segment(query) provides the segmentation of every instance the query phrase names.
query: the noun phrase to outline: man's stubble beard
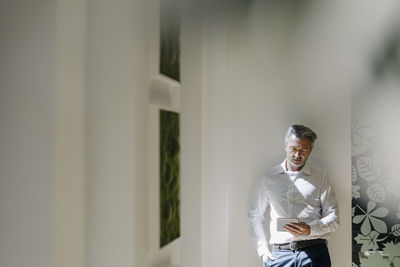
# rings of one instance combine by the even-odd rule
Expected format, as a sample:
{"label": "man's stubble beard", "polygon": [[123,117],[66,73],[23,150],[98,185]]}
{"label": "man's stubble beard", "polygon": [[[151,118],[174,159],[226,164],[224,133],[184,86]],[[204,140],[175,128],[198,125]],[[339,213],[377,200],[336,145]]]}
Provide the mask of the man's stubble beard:
{"label": "man's stubble beard", "polygon": [[288,156],[287,160],[288,164],[292,166],[292,167],[299,168],[304,166],[307,160],[308,159],[306,159],[299,164],[295,164]]}

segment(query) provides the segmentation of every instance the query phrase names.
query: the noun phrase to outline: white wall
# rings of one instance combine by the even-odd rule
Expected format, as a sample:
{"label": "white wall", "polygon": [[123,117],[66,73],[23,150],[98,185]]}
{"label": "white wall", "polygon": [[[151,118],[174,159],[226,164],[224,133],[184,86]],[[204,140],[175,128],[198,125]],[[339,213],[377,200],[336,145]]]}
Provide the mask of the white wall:
{"label": "white wall", "polygon": [[202,81],[203,62],[202,55],[202,35],[201,24],[199,24],[199,13],[190,5],[184,5],[184,11],[182,15],[181,56],[181,80],[182,84],[181,129],[181,217],[181,265],[197,267],[204,266],[204,230],[203,201],[205,201],[203,179],[204,172],[203,162],[204,148],[203,119],[204,117]]}
{"label": "white wall", "polygon": [[0,44],[0,121],[2,125],[0,135],[1,157],[0,166],[0,266],[36,266],[40,267],[67,266],[145,266],[146,231],[145,192],[145,117],[147,67],[145,13],[145,1],[87,1],[83,0],[63,1],[1,1],[0,6],[0,33],[2,37]]}
{"label": "white wall", "polygon": [[2,40],[0,48],[1,58],[1,120],[2,128],[0,140],[2,148],[1,165],[1,234],[2,232],[0,266],[84,266],[83,238],[84,218],[83,210],[84,170],[83,102],[84,76],[84,1],[18,1],[1,3],[1,12],[2,22],[0,23]]}
{"label": "white wall", "polygon": [[[231,32],[230,53],[231,64],[233,145],[232,150],[232,176],[229,193],[230,221],[229,228],[230,266],[261,265],[260,260],[249,238],[249,228],[246,214],[253,183],[261,172],[281,162],[284,158],[284,134],[290,124],[304,124],[317,132],[318,140],[309,160],[327,170],[339,202],[342,226],[339,232],[333,234],[329,244],[333,266],[345,266],[351,263],[351,220],[349,216],[351,199],[350,166],[351,162],[350,147],[350,94],[345,91],[350,88],[344,72],[339,65],[332,65],[331,58],[327,57],[332,46],[319,36],[320,32],[303,25],[305,17],[314,24],[318,24],[318,18],[312,16],[321,15],[319,11],[307,12],[310,7],[285,4],[269,4],[263,1],[257,2],[242,14],[240,19],[234,21]],[[331,31],[325,21],[319,23],[321,29]],[[335,57],[340,56],[341,50],[336,51]],[[305,44],[304,50],[298,49]]]}
{"label": "white wall", "polygon": [[86,267],[115,266],[145,266],[146,242],[146,219],[145,204],[146,182],[145,145],[146,113],[147,101],[146,97],[147,65],[145,15],[145,1],[124,1],[88,0],[87,5],[87,118],[87,172],[86,209],[87,213],[86,236]]}
{"label": "white wall", "polygon": [[57,53],[56,57],[57,67],[55,95],[54,101],[55,111],[55,126],[54,137],[55,149],[54,198],[55,214],[54,227],[55,238],[54,251],[55,266],[60,267],[83,267],[85,263],[84,233],[85,229],[85,102],[85,70],[86,66],[85,43],[86,17],[85,1],[79,0],[64,1],[60,0],[57,4],[57,45]]}
{"label": "white wall", "polygon": [[54,170],[54,95],[56,67],[55,2],[44,0],[38,1],[0,1],[0,34],[1,38],[0,47],[0,120],[1,124],[0,137],[0,241],[0,266],[24,266],[47,267],[54,266],[53,254],[54,250],[54,194],[53,190],[54,184],[53,176]]}

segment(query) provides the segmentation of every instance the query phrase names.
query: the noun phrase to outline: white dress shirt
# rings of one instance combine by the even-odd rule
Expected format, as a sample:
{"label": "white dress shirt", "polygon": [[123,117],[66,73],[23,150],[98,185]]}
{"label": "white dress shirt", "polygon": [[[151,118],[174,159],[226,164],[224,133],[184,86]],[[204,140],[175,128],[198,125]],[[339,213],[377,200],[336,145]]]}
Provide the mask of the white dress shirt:
{"label": "white dress shirt", "polygon": [[[259,256],[269,252],[265,229],[265,222],[269,223],[270,237],[269,244],[273,244],[288,243],[292,241],[316,239],[318,238],[329,239],[329,233],[335,231],[339,226],[339,219],[338,208],[334,193],[328,180],[326,172],[307,163],[300,171],[295,172],[287,171],[285,161],[268,171],[264,172],[258,180],[255,186],[248,215],[250,222],[252,238],[256,245]],[[297,236],[285,231],[276,231],[277,218],[298,218],[300,222],[304,222],[310,225],[311,234],[302,236]],[[265,212],[269,206],[269,212]]]}

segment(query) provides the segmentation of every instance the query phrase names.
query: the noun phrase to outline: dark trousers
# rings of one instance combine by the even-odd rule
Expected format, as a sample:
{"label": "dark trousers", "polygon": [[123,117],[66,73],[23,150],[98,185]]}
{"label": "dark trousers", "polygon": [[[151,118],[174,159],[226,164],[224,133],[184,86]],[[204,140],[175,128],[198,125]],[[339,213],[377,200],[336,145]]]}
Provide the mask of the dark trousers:
{"label": "dark trousers", "polygon": [[331,263],[329,253],[326,244],[322,244],[298,250],[273,250],[272,253],[275,258],[273,261],[269,259],[264,263],[264,267],[330,267]]}

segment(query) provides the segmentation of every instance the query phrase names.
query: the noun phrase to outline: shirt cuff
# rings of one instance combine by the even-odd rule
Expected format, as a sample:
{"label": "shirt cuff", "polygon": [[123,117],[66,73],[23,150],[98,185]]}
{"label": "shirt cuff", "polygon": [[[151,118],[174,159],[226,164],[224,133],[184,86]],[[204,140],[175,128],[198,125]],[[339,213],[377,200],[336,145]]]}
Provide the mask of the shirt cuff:
{"label": "shirt cuff", "polygon": [[319,234],[319,230],[318,232],[320,225],[320,220],[316,220],[312,221],[313,222],[308,223],[310,227],[310,231],[309,236],[319,235],[317,234]]}

